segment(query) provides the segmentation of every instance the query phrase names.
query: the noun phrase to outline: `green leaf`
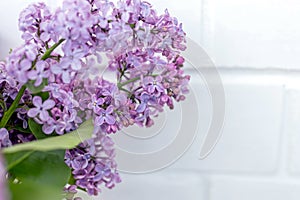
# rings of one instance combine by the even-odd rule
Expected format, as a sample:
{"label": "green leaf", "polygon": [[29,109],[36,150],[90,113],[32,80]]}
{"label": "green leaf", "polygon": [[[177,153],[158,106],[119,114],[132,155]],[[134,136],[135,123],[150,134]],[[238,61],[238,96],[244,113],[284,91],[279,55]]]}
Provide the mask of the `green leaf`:
{"label": "green leaf", "polygon": [[32,134],[32,131],[28,128],[24,129],[23,126],[23,124],[10,123],[6,125],[6,129],[9,130],[16,130],[23,133]]}
{"label": "green leaf", "polygon": [[[11,195],[11,200],[61,200],[62,198],[61,192],[61,188],[58,188],[58,187],[41,184],[36,183],[31,181],[26,181],[26,184],[19,184],[9,183],[9,187]],[[60,191],[60,193],[57,192]]]}
{"label": "green leaf", "polygon": [[3,154],[5,155],[6,163],[6,171],[8,171],[13,168],[19,164],[27,158],[34,152],[32,151],[28,151],[30,152],[18,152],[10,154]]}
{"label": "green leaf", "polygon": [[42,130],[42,125],[39,124],[34,121],[34,119],[30,118],[29,117],[28,124],[30,129],[32,133],[36,138],[37,139],[43,139],[47,137],[47,136]]}
{"label": "green leaf", "polygon": [[47,84],[48,86],[48,80],[45,78],[44,78],[41,84],[42,85],[36,86],[38,87],[34,86],[35,81],[33,80],[31,80],[27,82],[26,87],[30,90],[32,94],[36,94],[41,92],[44,88]]}
{"label": "green leaf", "polygon": [[21,151],[48,151],[62,149],[70,149],[74,148],[79,144],[84,141],[91,138],[94,128],[92,121],[93,120],[89,120],[85,122],[78,128],[78,129],[65,135],[52,137],[26,143],[14,145],[14,146],[2,149],[2,152],[6,154],[9,153],[13,153]]}
{"label": "green leaf", "polygon": [[[45,199],[45,196],[49,196],[49,192],[52,198],[46,197],[53,200],[57,200],[61,199],[61,195],[63,188],[66,184],[70,178],[71,173],[71,169],[65,164],[64,160],[65,150],[56,150],[58,151],[42,152],[34,152],[25,159],[18,164],[13,167],[8,171],[11,176],[17,179],[19,183],[11,183],[10,188],[12,192],[13,200],[36,199]],[[33,199],[32,195],[39,195],[34,198]],[[23,195],[21,196],[19,195],[20,191]]]}
{"label": "green leaf", "polygon": [[28,157],[10,169],[9,172],[11,174],[15,177],[22,182],[29,180],[40,183],[48,184],[50,185],[52,184],[63,187],[68,181],[70,177],[70,168],[64,163],[65,150],[55,150],[57,151],[41,152],[39,151],[31,153]]}

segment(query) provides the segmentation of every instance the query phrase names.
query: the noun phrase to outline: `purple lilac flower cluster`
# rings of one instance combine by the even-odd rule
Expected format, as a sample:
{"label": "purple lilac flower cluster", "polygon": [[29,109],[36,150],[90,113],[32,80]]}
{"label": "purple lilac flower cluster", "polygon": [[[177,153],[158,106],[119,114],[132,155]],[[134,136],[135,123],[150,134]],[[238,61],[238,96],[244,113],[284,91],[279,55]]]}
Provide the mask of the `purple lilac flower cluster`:
{"label": "purple lilac flower cluster", "polygon": [[[72,173],[75,180],[74,184],[65,189],[71,192],[78,187],[85,190],[91,195],[97,195],[100,191],[100,185],[111,188],[120,181],[116,163],[112,140],[109,135],[125,127],[135,124],[148,127],[154,124],[153,118],[166,107],[173,109],[175,101],[183,101],[188,91],[189,76],[184,74],[183,67],[184,59],[180,54],[185,48],[185,34],[180,23],[166,11],[161,15],[157,14],[149,3],[138,0],[120,0],[115,4],[107,0],[64,0],[62,7],[52,11],[43,3],[32,4],[21,13],[19,20],[19,27],[22,32],[24,44],[10,53],[5,62],[0,62],[0,117],[1,119],[21,91],[25,89],[20,99],[19,105],[5,127],[0,127],[0,147],[6,147],[19,143],[28,142],[36,139],[33,134],[28,133],[28,120],[32,119],[41,126],[45,135],[62,135],[77,129],[85,120],[92,119],[94,124],[94,133],[92,139],[82,142],[77,148],[66,151],[65,162],[72,169]],[[116,82],[111,82],[101,77],[90,78],[96,71],[96,63],[101,63],[103,54],[108,58],[108,68],[116,74]]]}
{"label": "purple lilac flower cluster", "polygon": [[[32,96],[30,95],[29,91],[25,91],[25,92],[21,99],[19,103],[19,108],[17,108],[13,118],[10,121],[5,127],[0,128],[0,148],[8,147],[15,144],[32,141],[34,138],[32,134],[28,134],[26,130],[28,127],[28,121],[27,110],[29,109],[28,104],[31,100]],[[0,120],[4,114],[12,104],[17,95],[20,88],[20,84],[16,81],[14,76],[10,76],[6,70],[6,63],[0,61]]]}
{"label": "purple lilac flower cluster", "polygon": [[114,158],[115,154],[113,146],[114,144],[111,138],[104,133],[100,131],[101,132],[95,132],[95,137],[82,143],[78,148],[66,151],[66,164],[73,169],[73,174],[76,181],[75,185],[81,188],[85,188],[89,195],[97,195],[101,191],[99,186],[103,185],[108,188],[114,188],[115,184],[121,182],[118,172],[116,170],[116,163],[113,158]]}

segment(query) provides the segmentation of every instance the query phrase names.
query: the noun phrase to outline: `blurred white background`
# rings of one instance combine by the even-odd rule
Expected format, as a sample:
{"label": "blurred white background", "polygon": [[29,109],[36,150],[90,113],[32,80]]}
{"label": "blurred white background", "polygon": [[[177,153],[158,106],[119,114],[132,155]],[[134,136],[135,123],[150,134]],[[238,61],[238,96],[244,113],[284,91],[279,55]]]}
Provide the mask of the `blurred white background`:
{"label": "blurred white background", "polygon": [[[221,140],[209,157],[204,160],[198,160],[202,141],[210,122],[211,114],[210,96],[203,80],[198,74],[192,74],[192,88],[198,99],[199,119],[198,137],[188,152],[175,164],[158,172],[144,175],[122,174],[123,182],[112,191],[106,192],[97,199],[113,200],[122,199],[127,200],[170,199],[179,200],[183,199],[190,200],[300,200],[300,86],[299,82],[300,52],[300,1],[294,0],[181,0],[148,0],[161,12],[166,8],[183,23],[188,36],[194,40],[207,51],[209,55],[215,62],[221,75],[225,89],[226,99],[226,120]],[[17,29],[17,22],[18,14],[23,7],[34,0],[2,1],[0,3],[0,58],[4,58],[7,54],[9,49],[17,46],[21,43]],[[57,5],[59,1],[50,0],[44,1],[53,6]],[[162,129],[161,135],[171,132],[167,129]]]}

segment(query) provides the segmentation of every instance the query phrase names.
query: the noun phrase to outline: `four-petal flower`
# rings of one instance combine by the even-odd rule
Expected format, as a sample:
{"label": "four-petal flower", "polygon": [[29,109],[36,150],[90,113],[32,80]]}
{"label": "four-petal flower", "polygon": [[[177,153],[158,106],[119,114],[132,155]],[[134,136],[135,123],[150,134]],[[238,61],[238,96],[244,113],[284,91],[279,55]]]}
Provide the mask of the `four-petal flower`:
{"label": "four-petal flower", "polygon": [[38,96],[34,96],[36,97],[33,97],[33,104],[35,107],[30,109],[27,114],[28,114],[29,117],[34,118],[38,116],[39,116],[39,119],[45,122],[46,121],[49,119],[49,115],[48,110],[54,107],[55,106],[55,102],[53,100],[49,99],[44,102],[43,104],[42,99],[42,98]]}

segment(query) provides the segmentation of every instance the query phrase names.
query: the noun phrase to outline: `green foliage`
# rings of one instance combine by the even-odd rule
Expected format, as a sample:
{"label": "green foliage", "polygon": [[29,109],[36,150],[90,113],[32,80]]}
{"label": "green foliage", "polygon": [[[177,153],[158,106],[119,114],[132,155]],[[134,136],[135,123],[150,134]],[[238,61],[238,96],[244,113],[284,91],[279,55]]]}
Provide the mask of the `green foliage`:
{"label": "green foliage", "polygon": [[[31,181],[26,181],[26,184],[14,184],[11,182],[9,183],[9,187],[11,195],[11,200],[60,200],[62,199],[61,188],[55,187],[57,186],[52,186],[41,184],[36,183]],[[59,191],[61,192],[59,194],[58,190]]]}
{"label": "green foliage", "polygon": [[65,150],[74,148],[80,143],[92,137],[93,129],[93,125],[91,120],[84,122],[76,131],[60,136],[50,137],[46,137],[42,130],[41,126],[32,119],[29,119],[29,126],[30,129],[38,140],[27,143],[15,145],[11,147],[2,149],[6,160],[6,169],[9,174],[9,188],[12,196],[12,200],[37,200],[41,199],[46,200],[61,200],[62,198],[63,187],[69,182],[70,183],[74,182],[71,173],[71,169],[65,164],[64,160]]}
{"label": "green foliage", "polygon": [[[11,177],[9,187],[12,194],[12,200],[20,200],[45,199],[58,200],[62,199],[61,193],[62,195],[63,188],[70,178],[71,174],[70,168],[64,163],[64,158],[65,150],[55,150],[57,151],[43,152],[38,151],[29,153],[24,152],[26,158],[18,162],[11,157],[20,158],[20,152],[14,153],[18,156],[6,154],[6,160],[9,166],[11,166],[8,171]],[[18,164],[12,164],[11,162],[16,163]]]}
{"label": "green foliage", "polygon": [[42,99],[44,101],[48,99],[49,99],[49,95],[50,97],[49,92],[39,92],[34,95],[35,96],[40,96]]}
{"label": "green foliage", "polygon": [[11,147],[2,149],[4,150],[1,151],[6,154],[9,153],[15,153],[21,151],[49,151],[61,149],[70,149],[74,148],[79,144],[85,140],[92,138],[93,128],[94,130],[93,125],[91,120],[89,120],[85,122],[76,130],[67,134],[61,136],[49,137],[35,141],[32,142],[15,145]]}
{"label": "green foliage", "polygon": [[42,85],[36,86],[38,87],[34,86],[35,80],[31,80],[27,82],[26,87],[33,93],[31,94],[36,94],[41,92],[44,88],[47,84],[48,86],[48,80],[44,78],[41,84]]}

